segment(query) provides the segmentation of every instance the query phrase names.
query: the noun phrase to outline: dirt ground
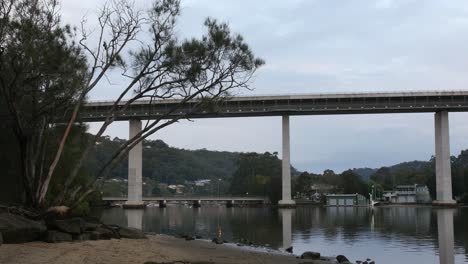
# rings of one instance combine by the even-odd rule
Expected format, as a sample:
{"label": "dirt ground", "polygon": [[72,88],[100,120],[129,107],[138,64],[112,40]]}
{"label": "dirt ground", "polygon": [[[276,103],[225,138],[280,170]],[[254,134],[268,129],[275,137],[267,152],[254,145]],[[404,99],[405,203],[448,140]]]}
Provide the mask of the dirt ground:
{"label": "dirt ground", "polygon": [[145,262],[154,263],[216,263],[231,264],[250,263],[254,264],[263,263],[275,264],[290,263],[330,263],[328,262],[312,262],[299,259],[292,255],[284,255],[277,253],[258,252],[239,247],[224,245],[218,245],[205,241],[186,241],[182,239],[167,236],[157,235],[141,240],[132,240],[128,239],[75,242],[70,242],[51,244],[43,242],[34,242],[22,244],[3,244],[0,248],[0,263],[5,264],[9,263],[20,264],[60,264],[65,263],[69,264],[112,263],[127,263],[144,264]]}

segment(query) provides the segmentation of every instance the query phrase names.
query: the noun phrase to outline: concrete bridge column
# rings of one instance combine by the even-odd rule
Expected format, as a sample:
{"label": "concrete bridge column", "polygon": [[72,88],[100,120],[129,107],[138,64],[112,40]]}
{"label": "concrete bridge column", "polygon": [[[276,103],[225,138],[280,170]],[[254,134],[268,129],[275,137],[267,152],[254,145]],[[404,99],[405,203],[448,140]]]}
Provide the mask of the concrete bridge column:
{"label": "concrete bridge column", "polygon": [[279,201],[278,204],[281,207],[294,207],[296,202],[291,199],[291,181],[290,158],[290,136],[289,119],[289,115],[283,115],[282,118],[282,200]]}
{"label": "concrete bridge column", "polygon": [[435,148],[436,170],[436,201],[434,201],[435,204],[448,205],[457,203],[453,199],[452,193],[451,172],[450,152],[449,137],[449,125],[448,112],[446,111],[435,112]]}
{"label": "concrete bridge column", "polygon": [[[128,161],[128,196],[127,201],[124,206],[127,208],[140,208],[145,206],[142,200],[142,143],[140,142],[133,147],[129,152]],[[135,119],[131,119],[129,122],[130,127],[129,132],[129,138],[132,138],[138,134],[142,129],[142,124],[141,120]]]}

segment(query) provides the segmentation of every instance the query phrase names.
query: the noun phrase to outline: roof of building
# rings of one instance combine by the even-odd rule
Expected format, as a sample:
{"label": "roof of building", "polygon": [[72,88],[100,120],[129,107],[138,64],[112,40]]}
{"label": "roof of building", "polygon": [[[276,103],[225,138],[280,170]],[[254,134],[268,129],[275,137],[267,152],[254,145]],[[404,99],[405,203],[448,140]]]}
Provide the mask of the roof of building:
{"label": "roof of building", "polygon": [[361,194],[357,194],[357,193],[355,194],[329,194],[325,196],[328,197],[355,197]]}

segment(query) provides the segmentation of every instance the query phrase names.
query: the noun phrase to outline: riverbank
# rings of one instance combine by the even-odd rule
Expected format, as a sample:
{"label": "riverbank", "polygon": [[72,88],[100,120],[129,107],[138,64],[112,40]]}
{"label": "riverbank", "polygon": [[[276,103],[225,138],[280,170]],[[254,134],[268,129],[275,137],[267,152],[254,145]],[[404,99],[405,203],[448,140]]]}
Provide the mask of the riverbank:
{"label": "riverbank", "polygon": [[247,248],[228,245],[219,245],[206,241],[199,240],[189,241],[173,237],[161,235],[149,235],[147,239],[129,239],[74,242],[55,243],[35,242],[20,244],[5,244],[0,247],[0,263],[7,264],[55,264],[67,263],[71,264],[92,263],[101,264],[110,263],[114,264],[121,263],[135,264],[154,263],[194,263],[205,264],[214,263],[219,264],[261,263],[280,264],[293,263],[322,264],[337,263],[330,261],[299,259],[292,255],[288,255],[277,252],[259,252]]}

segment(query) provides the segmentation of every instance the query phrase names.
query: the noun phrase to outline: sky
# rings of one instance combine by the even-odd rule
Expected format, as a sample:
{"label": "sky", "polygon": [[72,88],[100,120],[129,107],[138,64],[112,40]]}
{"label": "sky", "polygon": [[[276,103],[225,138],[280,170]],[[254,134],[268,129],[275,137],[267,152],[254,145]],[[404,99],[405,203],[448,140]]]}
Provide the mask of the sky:
{"label": "sky", "polygon": [[[315,0],[263,1],[237,0],[182,0],[182,12],[177,25],[177,32],[181,39],[201,36],[204,31],[203,23],[207,16],[228,23],[233,31],[242,35],[256,55],[265,60],[266,64],[256,73],[251,85],[254,90],[241,93],[247,95],[368,92],[439,90],[468,90],[468,1],[460,0],[443,1],[435,0],[372,0],[350,1]],[[291,163],[295,168],[318,173],[331,168],[337,172],[350,168],[389,166],[403,161],[428,160],[434,153],[434,118],[432,113],[413,114],[346,115],[326,116],[294,116],[290,118],[291,140]],[[281,152],[281,117],[254,117],[250,118],[206,119],[179,122],[152,135],[150,139],[161,139],[170,145],[178,148],[219,150],[249,152]],[[94,24],[93,14],[105,1],[89,0],[71,1],[63,0],[61,4],[62,18],[65,23],[78,25],[83,16],[87,16],[89,27]],[[450,139],[451,155],[458,155],[462,149],[468,149],[468,113],[450,113]],[[111,81],[101,84],[90,96],[89,100],[112,100],[116,95],[119,85],[119,80],[110,76]],[[111,137],[128,138],[128,122],[116,122],[105,133]],[[147,7],[150,0],[135,1],[138,7]],[[96,132],[99,124],[90,124],[90,132]]]}

